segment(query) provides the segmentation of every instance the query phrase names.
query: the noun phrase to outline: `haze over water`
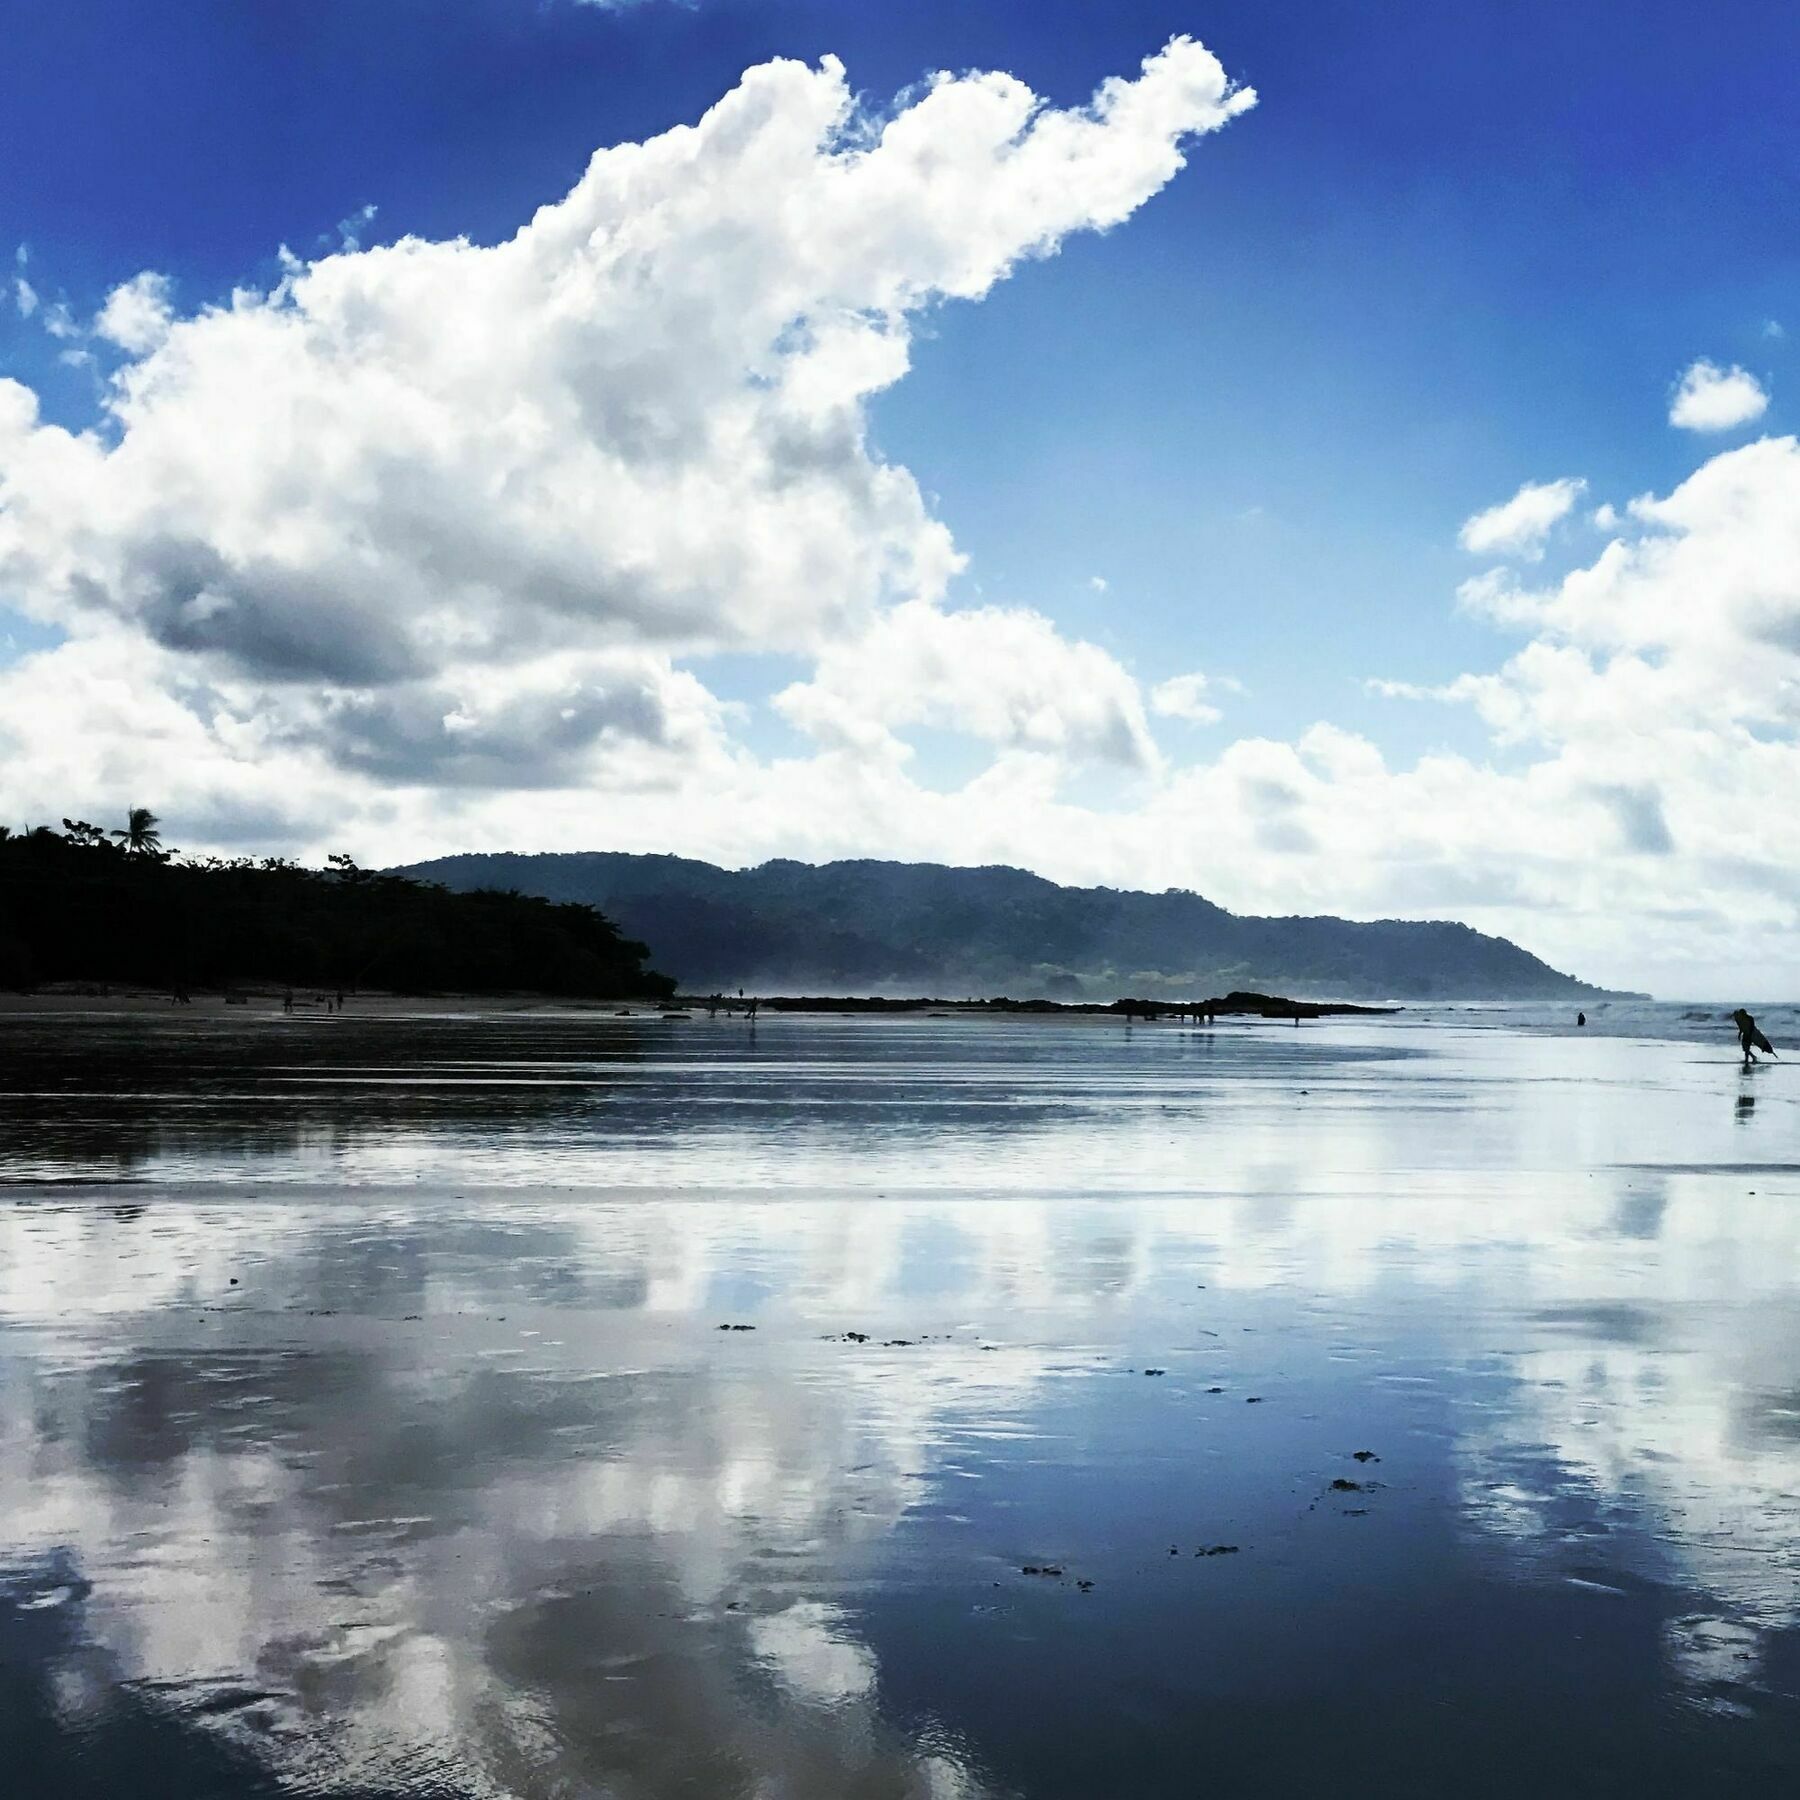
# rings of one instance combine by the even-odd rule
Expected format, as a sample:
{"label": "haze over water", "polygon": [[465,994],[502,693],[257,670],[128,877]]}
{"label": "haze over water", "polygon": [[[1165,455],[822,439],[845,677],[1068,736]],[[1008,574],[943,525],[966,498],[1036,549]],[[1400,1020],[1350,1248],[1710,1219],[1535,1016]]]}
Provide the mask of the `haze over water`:
{"label": "haze over water", "polygon": [[0,1754],[30,1794],[1147,1798],[1343,1789],[1415,1796],[1778,1791],[1800,1773],[1800,1177],[1796,1075],[1782,1064],[1740,1073],[1730,1027],[1648,1009],[1568,1035],[1501,1013],[1196,1030],[1095,1020],[700,1018],[681,1024],[556,1011],[419,1018],[219,1016],[0,1020]]}

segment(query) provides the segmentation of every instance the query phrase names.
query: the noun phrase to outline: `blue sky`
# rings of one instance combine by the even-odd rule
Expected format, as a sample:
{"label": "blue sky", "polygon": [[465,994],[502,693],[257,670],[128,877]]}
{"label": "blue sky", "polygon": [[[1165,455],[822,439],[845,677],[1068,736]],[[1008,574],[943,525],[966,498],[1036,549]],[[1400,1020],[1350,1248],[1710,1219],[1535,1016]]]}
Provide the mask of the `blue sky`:
{"label": "blue sky", "polygon": [[[149,11],[129,0],[84,0],[83,6],[22,10],[0,76],[3,235],[29,246],[39,287],[84,312],[140,267],[169,271],[190,303],[271,271],[277,244],[310,251],[365,204],[379,207],[364,241],[462,234],[492,242],[569,185],[593,148],[695,118],[752,63],[838,52],[858,87],[882,100],[935,68],[1004,67],[1065,104],[1180,30],[1200,36],[1261,103],[1123,230],[1080,241],[979,305],[943,309],[908,381],[877,405],[880,441],[940,497],[984,595],[1027,602],[1148,669],[1203,656],[1251,689],[1238,723],[1285,734],[1326,713],[1396,746],[1469,737],[1468,721],[1368,698],[1364,676],[1440,682],[1492,652],[1490,627],[1457,616],[1450,597],[1469,571],[1453,540],[1460,520],[1530,478],[1578,469],[1615,500],[1677,481],[1699,457],[1663,425],[1668,385],[1695,354],[1779,371],[1786,347],[1762,334],[1795,292],[1800,236],[1768,228],[1800,195],[1800,143],[1783,126],[1800,57],[1800,14],[1763,5],[1581,5],[1272,3],[788,4],[722,0],[603,9],[562,0],[391,0],[246,8],[230,0]],[[0,368],[33,382],[72,424],[92,417],[94,384],[15,314],[0,314]]]}
{"label": "blue sky", "polygon": [[[72,368],[42,324],[54,304],[87,321],[115,285],[145,268],[165,273],[182,313],[278,278],[277,247],[316,257],[370,204],[363,245],[415,236],[496,244],[573,185],[593,150],[695,120],[756,63],[835,52],[877,108],[931,70],[1009,70],[1054,105],[1074,106],[1178,33],[1193,33],[1259,98],[1255,111],[1194,148],[1188,167],[1115,230],[1078,234],[974,303],[951,299],[916,322],[911,373],[868,405],[875,443],[912,473],[970,561],[951,598],[1030,608],[1150,684],[1195,667],[1241,683],[1219,723],[1158,722],[1157,739],[1177,762],[1246,736],[1293,740],[1319,719],[1375,740],[1394,765],[1438,745],[1504,770],[1529,753],[1469,708],[1403,703],[1367,691],[1372,676],[1433,688],[1500,665],[1522,638],[1455,605],[1456,589],[1482,566],[1456,546],[1460,523],[1529,482],[1579,475],[1586,495],[1533,578],[1593,562],[1607,535],[1583,522],[1593,504],[1670,491],[1726,442],[1668,428],[1672,384],[1698,356],[1749,370],[1771,397],[1757,432],[1783,432],[1790,344],[1769,322],[1800,326],[1793,213],[1800,144],[1789,124],[1800,15],[1772,5],[1245,4],[919,1],[903,6],[651,0],[614,9],[559,0],[315,0],[304,6],[193,0],[173,9],[90,0],[77,7],[14,9],[0,81],[0,245],[25,245],[38,314],[0,308],[0,371],[37,392],[45,417],[78,428],[97,420],[107,357]],[[693,658],[718,698],[744,704],[738,738],[757,755],[794,754],[802,734],[765,701],[807,663],[786,651]],[[963,779],[985,754],[923,722],[911,735],[928,786]],[[0,612],[0,658],[54,641],[58,628]]]}

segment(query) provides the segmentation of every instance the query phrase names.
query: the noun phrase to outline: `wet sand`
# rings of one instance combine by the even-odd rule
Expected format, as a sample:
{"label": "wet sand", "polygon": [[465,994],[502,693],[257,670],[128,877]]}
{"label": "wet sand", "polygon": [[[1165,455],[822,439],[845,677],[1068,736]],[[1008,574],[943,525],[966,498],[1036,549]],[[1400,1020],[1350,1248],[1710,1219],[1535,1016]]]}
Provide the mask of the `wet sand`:
{"label": "wet sand", "polygon": [[1397,1796],[1777,1792],[1800,1776],[1800,1072],[1739,1069],[1731,1045],[1539,1036],[1395,1020],[1128,1030],[1116,1022],[610,1018],[562,1013],[251,1018],[195,1009],[0,1017],[0,1482],[0,1752],[31,1794],[1144,1797],[1361,1790]]}

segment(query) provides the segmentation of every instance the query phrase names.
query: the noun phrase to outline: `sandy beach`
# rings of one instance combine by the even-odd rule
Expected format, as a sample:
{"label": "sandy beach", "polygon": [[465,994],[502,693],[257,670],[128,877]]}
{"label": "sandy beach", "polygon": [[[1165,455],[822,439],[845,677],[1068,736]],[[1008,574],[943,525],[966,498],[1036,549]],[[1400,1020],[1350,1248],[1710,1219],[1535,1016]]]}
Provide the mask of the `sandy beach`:
{"label": "sandy beach", "polygon": [[635,1020],[511,1011],[276,1019],[137,1010],[5,1016],[0,1280],[0,1745],[38,1793],[175,1793],[1120,1796],[1285,1792],[1364,1776],[1390,1795],[1749,1791],[1800,1769],[1800,1339],[1791,1328],[1800,1262],[1799,1092],[1782,1066],[1740,1071],[1733,1046],[1385,1020],[1203,1030],[957,1020]]}

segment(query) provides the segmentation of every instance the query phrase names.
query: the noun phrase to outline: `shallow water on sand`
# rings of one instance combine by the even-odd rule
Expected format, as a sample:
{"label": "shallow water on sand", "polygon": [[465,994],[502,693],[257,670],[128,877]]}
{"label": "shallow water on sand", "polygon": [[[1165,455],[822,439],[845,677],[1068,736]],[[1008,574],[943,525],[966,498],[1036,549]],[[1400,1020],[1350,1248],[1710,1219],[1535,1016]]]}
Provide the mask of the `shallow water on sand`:
{"label": "shallow water on sand", "polygon": [[249,1018],[199,1009],[165,1018],[0,1019],[0,1350],[0,1764],[27,1795],[1039,1797],[1060,1800],[1349,1791],[1401,1796],[1786,1792],[1800,1770],[1800,1070],[1739,1070],[1732,1045],[1392,1021],[1129,1031],[1117,1021],[619,1019],[543,1012],[462,1018]]}

